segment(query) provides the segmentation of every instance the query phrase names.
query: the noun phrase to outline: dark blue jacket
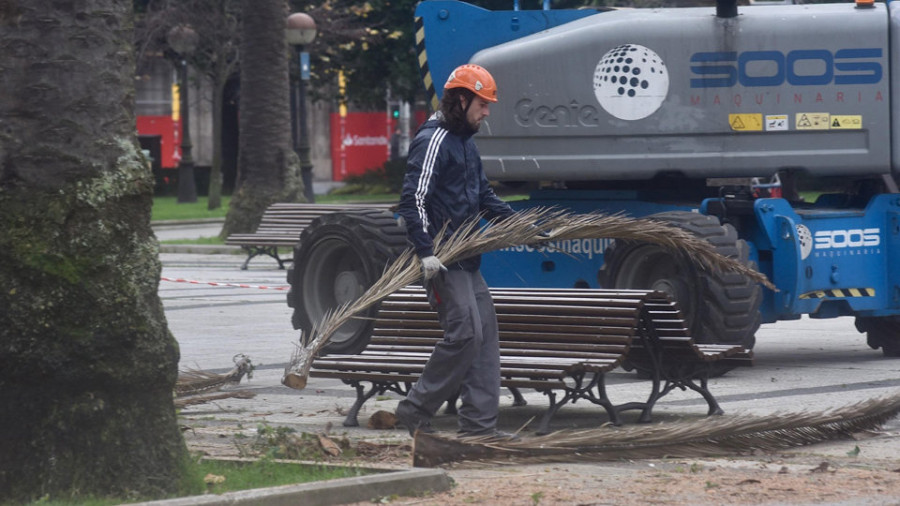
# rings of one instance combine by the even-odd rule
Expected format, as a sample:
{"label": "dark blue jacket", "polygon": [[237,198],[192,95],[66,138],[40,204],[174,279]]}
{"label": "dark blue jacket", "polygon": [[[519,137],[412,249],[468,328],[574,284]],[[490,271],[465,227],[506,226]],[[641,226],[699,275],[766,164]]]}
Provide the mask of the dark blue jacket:
{"label": "dark blue jacket", "polygon": [[[456,135],[450,132],[436,119],[437,114],[423,124],[410,144],[406,171],[398,212],[405,220],[408,236],[420,258],[433,255],[433,239],[447,222],[448,234],[453,233],[467,220],[482,214],[487,219],[501,219],[514,213],[508,205],[497,197],[483,172],[480,155],[471,136]],[[480,256],[475,256],[446,267],[453,269],[476,270],[480,267]]]}

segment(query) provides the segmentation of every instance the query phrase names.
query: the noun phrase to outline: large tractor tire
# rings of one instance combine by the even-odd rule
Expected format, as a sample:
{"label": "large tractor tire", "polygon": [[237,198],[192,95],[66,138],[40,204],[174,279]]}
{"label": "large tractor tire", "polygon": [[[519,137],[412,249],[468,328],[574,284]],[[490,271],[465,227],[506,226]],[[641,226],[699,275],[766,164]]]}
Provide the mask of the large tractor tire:
{"label": "large tractor tire", "polygon": [[[616,240],[605,252],[603,265],[598,275],[601,286],[608,288],[654,289],[665,292],[678,302],[694,339],[699,343],[714,344],[737,344],[751,350],[755,344],[755,332],[760,327],[761,317],[759,310],[762,299],[762,288],[758,283],[734,272],[712,272],[704,270],[686,256],[649,243]],[[748,258],[749,247],[745,241],[738,239],[736,230],[730,225],[721,225],[716,217],[689,212],[673,211],[655,214],[649,217],[679,227],[712,244],[718,253],[738,260],[742,263],[755,268]]]}
{"label": "large tractor tire", "polygon": [[[376,209],[365,209],[321,215],[301,233],[299,245],[295,247],[293,264],[288,273],[288,281],[291,286],[287,302],[293,309],[292,323],[295,329],[302,329],[302,342],[305,346],[310,339],[313,327],[321,321],[328,312],[344,303],[359,298],[382,274],[384,270],[407,246],[406,235],[390,212]],[[322,353],[359,353],[368,344],[378,308],[377,304],[361,314],[362,318],[349,321],[331,336]]]}
{"label": "large tractor tire", "polygon": [[900,357],[900,317],[894,316],[887,316],[885,317],[857,317],[855,321],[855,325],[858,331],[863,332],[867,334],[867,344],[873,349],[881,348],[884,356],[893,358]]}

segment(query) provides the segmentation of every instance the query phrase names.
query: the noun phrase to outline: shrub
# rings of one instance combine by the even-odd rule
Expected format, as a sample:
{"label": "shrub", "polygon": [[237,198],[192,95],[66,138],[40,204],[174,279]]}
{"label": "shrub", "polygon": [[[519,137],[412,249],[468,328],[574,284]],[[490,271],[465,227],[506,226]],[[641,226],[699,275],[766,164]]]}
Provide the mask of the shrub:
{"label": "shrub", "polygon": [[399,193],[402,189],[406,168],[406,157],[396,160],[388,160],[380,167],[367,170],[361,174],[349,176],[344,179],[346,185],[333,191],[334,194],[370,194]]}

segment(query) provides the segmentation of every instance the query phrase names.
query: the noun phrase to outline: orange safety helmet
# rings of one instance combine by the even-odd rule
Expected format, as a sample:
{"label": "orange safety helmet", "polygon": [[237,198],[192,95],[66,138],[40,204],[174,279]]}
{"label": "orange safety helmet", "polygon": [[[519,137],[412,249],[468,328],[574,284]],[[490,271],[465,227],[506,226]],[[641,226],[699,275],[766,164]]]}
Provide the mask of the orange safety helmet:
{"label": "orange safety helmet", "polygon": [[464,64],[453,70],[444,86],[445,90],[456,88],[464,88],[471,91],[481,98],[490,102],[497,102],[497,87],[493,77],[485,68],[475,64]]}

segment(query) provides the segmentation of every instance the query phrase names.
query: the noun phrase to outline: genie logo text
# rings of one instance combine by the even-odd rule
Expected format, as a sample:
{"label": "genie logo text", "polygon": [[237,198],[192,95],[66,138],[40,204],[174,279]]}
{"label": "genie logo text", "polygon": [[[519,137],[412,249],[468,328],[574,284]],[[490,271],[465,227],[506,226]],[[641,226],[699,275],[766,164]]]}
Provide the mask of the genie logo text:
{"label": "genie logo text", "polygon": [[772,87],[787,84],[795,86],[851,85],[877,84],[883,79],[883,69],[880,61],[883,53],[881,48],[856,48],[833,51],[822,49],[794,50],[786,53],[774,50],[735,52],[698,52],[691,56],[691,72],[695,77],[690,80],[690,88],[711,88],[732,87],[739,84],[745,87]]}

